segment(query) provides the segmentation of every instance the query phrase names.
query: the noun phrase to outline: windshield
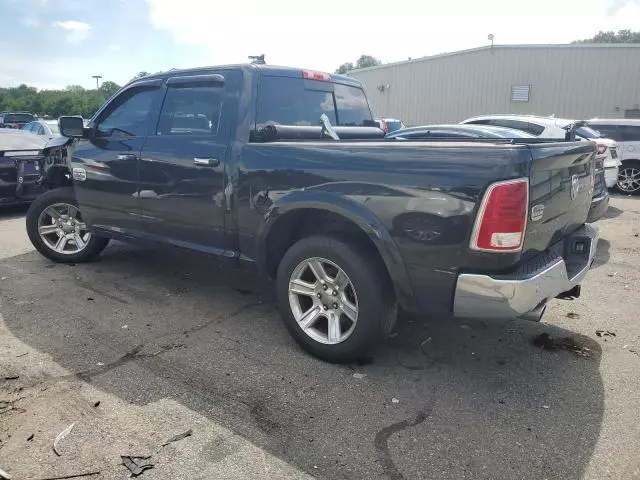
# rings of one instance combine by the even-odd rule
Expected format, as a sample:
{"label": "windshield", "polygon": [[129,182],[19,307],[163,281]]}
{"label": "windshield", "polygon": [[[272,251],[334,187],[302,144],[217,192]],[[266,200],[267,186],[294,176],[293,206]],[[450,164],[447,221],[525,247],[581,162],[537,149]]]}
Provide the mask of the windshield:
{"label": "windshield", "polygon": [[47,125],[53,134],[59,134],[59,127],[57,123],[47,123]]}
{"label": "windshield", "polygon": [[602,135],[600,133],[589,127],[585,127],[583,126],[584,127],[580,127],[575,130],[576,135],[578,135],[584,138],[589,139],[593,139],[602,138]]}
{"label": "windshield", "polygon": [[34,116],[30,114],[6,114],[4,118],[4,123],[26,123],[31,122],[35,120]]}

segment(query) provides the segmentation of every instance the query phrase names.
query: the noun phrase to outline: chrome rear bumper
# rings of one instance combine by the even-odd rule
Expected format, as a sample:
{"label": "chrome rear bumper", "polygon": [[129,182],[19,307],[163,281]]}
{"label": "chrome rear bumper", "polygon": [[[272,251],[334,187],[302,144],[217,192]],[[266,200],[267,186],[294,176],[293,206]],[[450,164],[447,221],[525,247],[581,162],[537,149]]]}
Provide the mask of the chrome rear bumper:
{"label": "chrome rear bumper", "polygon": [[[551,299],[581,283],[587,274],[595,257],[599,235],[597,229],[590,224],[586,224],[561,241],[552,246],[548,251],[537,256],[520,266],[516,272],[504,275],[462,274],[458,276],[454,299],[453,314],[458,317],[511,318],[520,317],[536,309]],[[572,253],[578,244],[584,245],[584,254]]]}

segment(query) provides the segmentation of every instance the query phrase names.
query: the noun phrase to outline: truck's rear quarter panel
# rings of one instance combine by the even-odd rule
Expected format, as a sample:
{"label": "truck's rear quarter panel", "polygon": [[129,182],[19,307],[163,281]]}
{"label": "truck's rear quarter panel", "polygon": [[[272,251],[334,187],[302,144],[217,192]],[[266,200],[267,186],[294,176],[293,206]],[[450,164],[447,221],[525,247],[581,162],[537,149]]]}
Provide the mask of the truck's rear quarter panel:
{"label": "truck's rear quarter panel", "polygon": [[[449,311],[457,273],[461,264],[477,268],[508,268],[518,260],[520,254],[487,255],[470,253],[468,246],[471,229],[480,198],[488,184],[499,179],[527,176],[531,158],[528,147],[471,143],[451,143],[331,142],[279,142],[268,144],[249,144],[243,149],[239,183],[239,229],[241,250],[250,257],[255,256],[255,233],[274,204],[291,192],[303,189],[309,196],[320,193],[347,198],[355,204],[364,205],[382,223],[399,249],[414,290],[417,308],[439,311]],[[267,191],[267,201],[258,205],[253,200],[258,193]]]}

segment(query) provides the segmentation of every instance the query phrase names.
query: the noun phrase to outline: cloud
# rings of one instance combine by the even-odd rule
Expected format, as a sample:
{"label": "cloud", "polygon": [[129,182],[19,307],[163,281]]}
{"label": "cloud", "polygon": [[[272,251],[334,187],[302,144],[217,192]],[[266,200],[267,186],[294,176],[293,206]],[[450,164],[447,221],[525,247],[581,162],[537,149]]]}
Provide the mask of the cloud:
{"label": "cloud", "polygon": [[640,6],[640,0],[610,0],[610,2],[606,12],[607,15],[612,16],[616,15],[617,13],[628,5],[635,5]]}
{"label": "cloud", "polygon": [[60,28],[68,31],[69,32],[66,36],[67,41],[71,43],[76,43],[80,42],[84,40],[88,37],[89,33],[92,28],[90,24],[74,20],[67,20],[63,21],[54,21],[51,26],[55,28]]}
{"label": "cloud", "polygon": [[121,45],[117,44],[112,44],[108,45],[108,50],[113,51],[119,51],[122,49]]}

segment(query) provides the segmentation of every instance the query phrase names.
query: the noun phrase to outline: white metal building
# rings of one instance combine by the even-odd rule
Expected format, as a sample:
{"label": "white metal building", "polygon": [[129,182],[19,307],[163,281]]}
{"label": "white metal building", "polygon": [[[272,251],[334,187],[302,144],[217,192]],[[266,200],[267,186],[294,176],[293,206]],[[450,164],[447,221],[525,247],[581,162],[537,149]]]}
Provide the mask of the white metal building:
{"label": "white metal building", "polygon": [[375,116],[399,118],[409,125],[436,123],[456,123],[471,116],[494,113],[506,113],[550,115],[567,118],[640,118],[640,44],[574,44],[568,45],[496,45],[427,57],[353,71],[351,75],[363,82]]}

